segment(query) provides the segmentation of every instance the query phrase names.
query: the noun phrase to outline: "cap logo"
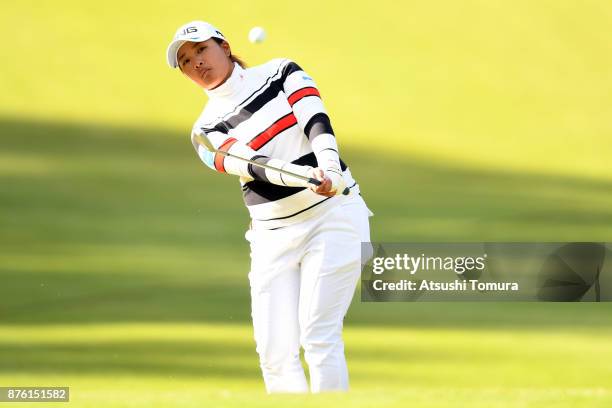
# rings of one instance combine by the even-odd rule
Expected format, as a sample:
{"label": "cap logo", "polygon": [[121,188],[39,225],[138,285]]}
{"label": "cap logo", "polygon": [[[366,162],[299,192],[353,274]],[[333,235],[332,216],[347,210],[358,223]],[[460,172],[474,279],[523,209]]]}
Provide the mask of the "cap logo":
{"label": "cap logo", "polygon": [[197,27],[191,26],[193,27],[188,27],[184,29],[181,33],[181,35],[188,35],[186,34],[197,32]]}

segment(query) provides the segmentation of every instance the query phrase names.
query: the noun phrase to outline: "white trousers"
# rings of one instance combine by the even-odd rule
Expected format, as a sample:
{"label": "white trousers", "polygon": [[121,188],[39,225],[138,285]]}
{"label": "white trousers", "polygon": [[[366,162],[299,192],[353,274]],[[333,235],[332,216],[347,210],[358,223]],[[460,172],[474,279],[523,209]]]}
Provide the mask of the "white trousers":
{"label": "white trousers", "polygon": [[347,391],[349,386],[348,373],[342,336],[343,320],[351,301],[360,276],[361,252],[361,242],[370,242],[368,217],[372,215],[360,195],[348,196],[343,203],[320,214],[297,224],[274,230],[249,230],[245,235],[251,246],[251,270],[249,274],[252,314],[256,347],[267,393],[290,392],[308,392],[308,385],[300,359],[300,346],[302,346],[310,374],[310,390],[315,393],[326,391]]}

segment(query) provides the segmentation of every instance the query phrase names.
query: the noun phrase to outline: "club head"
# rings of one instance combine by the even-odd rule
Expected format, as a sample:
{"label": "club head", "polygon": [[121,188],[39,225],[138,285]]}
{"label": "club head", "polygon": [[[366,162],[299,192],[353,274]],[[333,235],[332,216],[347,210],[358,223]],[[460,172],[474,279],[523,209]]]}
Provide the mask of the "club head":
{"label": "club head", "polygon": [[199,132],[201,133],[196,133],[194,137],[197,143],[201,145],[207,150],[211,152],[215,152],[216,150],[208,137],[205,132]]}

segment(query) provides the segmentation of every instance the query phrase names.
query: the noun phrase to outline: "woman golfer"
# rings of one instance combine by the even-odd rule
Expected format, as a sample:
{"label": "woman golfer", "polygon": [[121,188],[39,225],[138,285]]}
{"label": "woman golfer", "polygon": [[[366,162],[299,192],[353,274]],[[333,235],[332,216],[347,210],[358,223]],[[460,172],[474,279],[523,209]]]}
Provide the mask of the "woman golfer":
{"label": "woman golfer", "polygon": [[[310,374],[310,388],[312,392],[347,390],[349,385],[342,335],[343,321],[360,276],[361,242],[369,242],[369,211],[348,168],[340,158],[332,127],[313,79],[290,59],[276,59],[248,69],[241,60],[232,54],[230,46],[220,31],[208,23],[195,21],[180,27],[167,49],[167,62],[205,90],[209,100],[193,127],[192,141],[201,161],[214,170],[239,176],[244,199],[252,220],[245,236],[251,246],[251,269],[249,273],[254,337],[267,392],[308,392],[308,385],[300,359],[300,346],[303,347]],[[322,184],[315,186],[295,177],[206,150],[193,136],[206,133],[216,149],[305,176],[318,179]],[[341,193],[347,188],[351,191],[347,196]]]}

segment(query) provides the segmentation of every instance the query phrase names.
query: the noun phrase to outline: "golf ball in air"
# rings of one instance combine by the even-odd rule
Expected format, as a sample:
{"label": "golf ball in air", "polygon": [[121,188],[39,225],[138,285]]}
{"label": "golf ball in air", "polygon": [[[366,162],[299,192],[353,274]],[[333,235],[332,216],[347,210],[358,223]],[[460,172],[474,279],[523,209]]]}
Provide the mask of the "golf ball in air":
{"label": "golf ball in air", "polygon": [[264,41],[266,37],[266,33],[264,29],[261,27],[253,27],[250,31],[248,35],[249,41],[252,43],[260,43]]}

